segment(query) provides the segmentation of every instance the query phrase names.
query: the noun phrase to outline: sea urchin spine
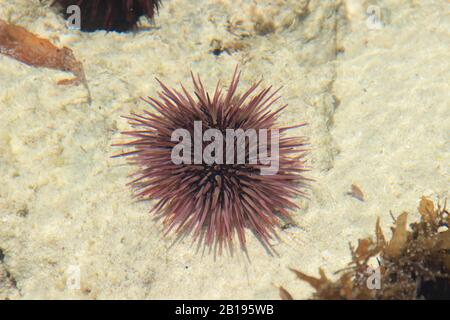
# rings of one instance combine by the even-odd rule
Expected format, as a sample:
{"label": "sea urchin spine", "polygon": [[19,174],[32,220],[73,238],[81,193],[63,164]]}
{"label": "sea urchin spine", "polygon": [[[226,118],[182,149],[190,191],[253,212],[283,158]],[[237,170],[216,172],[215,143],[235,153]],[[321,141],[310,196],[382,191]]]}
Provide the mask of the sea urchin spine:
{"label": "sea urchin spine", "polygon": [[[158,98],[149,98],[145,100],[156,111],[144,110],[142,114],[133,114],[126,118],[135,130],[121,133],[133,138],[133,141],[114,145],[133,149],[117,156],[129,156],[131,163],[139,168],[131,185],[139,199],[156,199],[157,203],[151,211],[164,218],[164,224],[169,231],[175,228],[177,232],[193,232],[194,238],[210,246],[214,244],[231,244],[235,231],[241,244],[245,247],[245,228],[249,228],[265,244],[269,244],[281,217],[290,217],[289,210],[297,207],[291,198],[299,195],[304,197],[308,179],[302,175],[307,169],[304,162],[306,141],[306,137],[289,137],[285,136],[287,130],[305,125],[277,128],[276,119],[286,105],[273,112],[270,107],[280,98],[275,96],[279,90],[272,93],[270,87],[253,94],[260,83],[253,84],[242,96],[236,93],[240,77],[237,68],[227,92],[223,95],[219,82],[212,98],[206,91],[199,77],[192,76],[194,88],[194,97],[181,85],[182,92],[169,88],[158,80],[162,88]],[[278,170],[273,174],[262,174],[262,169],[266,164],[252,162],[252,151],[258,150],[257,155],[260,159],[262,147],[270,147],[271,153],[273,141],[266,142],[260,139],[257,148],[252,148],[249,136],[245,137],[245,163],[238,162],[209,162],[204,159],[195,159],[194,153],[183,154],[189,161],[176,164],[173,160],[173,151],[180,141],[173,138],[173,133],[181,128],[193,138],[186,145],[195,145],[197,135],[195,126],[198,122],[203,132],[211,128],[224,135],[229,129],[246,131],[267,129],[269,133],[278,132]],[[207,141],[218,141],[204,138],[200,143],[202,156],[208,148]],[[225,154],[229,151],[220,143],[219,146],[224,150],[216,149],[211,155]],[[238,139],[233,142],[232,152],[238,151],[235,143]],[[237,160],[233,152],[232,160]]]}

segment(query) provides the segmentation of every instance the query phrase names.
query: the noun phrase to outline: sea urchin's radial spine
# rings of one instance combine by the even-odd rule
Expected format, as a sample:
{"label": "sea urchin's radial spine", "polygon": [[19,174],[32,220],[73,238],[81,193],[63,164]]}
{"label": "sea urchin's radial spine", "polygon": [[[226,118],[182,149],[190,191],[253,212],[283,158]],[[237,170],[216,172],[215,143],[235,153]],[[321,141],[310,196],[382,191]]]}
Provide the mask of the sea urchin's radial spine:
{"label": "sea urchin's radial spine", "polygon": [[[126,117],[134,130],[122,133],[134,140],[116,145],[133,149],[120,155],[129,157],[131,163],[138,168],[134,180],[130,183],[139,198],[158,200],[152,211],[163,217],[167,232],[174,229],[178,232],[192,231],[196,240],[199,236],[207,245],[231,243],[235,232],[241,244],[245,245],[245,228],[249,228],[267,245],[281,216],[289,217],[289,210],[297,207],[291,198],[303,195],[308,179],[302,175],[307,170],[304,164],[306,137],[286,137],[287,130],[302,126],[278,127],[276,121],[279,114],[286,106],[272,111],[272,107],[279,99],[270,87],[256,92],[259,83],[255,84],[242,94],[237,94],[240,73],[236,70],[227,92],[223,93],[218,84],[213,95],[208,94],[199,78],[192,77],[195,92],[192,96],[182,85],[181,91],[170,89],[159,81],[162,90],[157,98],[148,98],[147,102],[154,110],[148,110]],[[188,136],[183,138],[183,146],[193,147],[193,152],[184,148],[182,153],[183,161],[174,161],[174,152],[181,144],[179,137],[174,139],[174,131]],[[245,132],[240,141],[238,135],[234,136],[232,142],[221,144],[219,139],[231,132]],[[264,174],[265,170],[274,163],[276,170],[269,174]],[[214,143],[212,163],[206,156]],[[196,158],[195,143],[200,150],[200,163]],[[243,149],[244,163],[237,161]],[[252,140],[252,132],[258,132],[257,140]],[[270,150],[271,163],[267,161],[269,154],[262,151]],[[220,161],[220,156],[231,156],[225,161]],[[262,139],[261,131],[266,134],[268,140]],[[208,132],[214,134],[214,139],[208,136]]]}

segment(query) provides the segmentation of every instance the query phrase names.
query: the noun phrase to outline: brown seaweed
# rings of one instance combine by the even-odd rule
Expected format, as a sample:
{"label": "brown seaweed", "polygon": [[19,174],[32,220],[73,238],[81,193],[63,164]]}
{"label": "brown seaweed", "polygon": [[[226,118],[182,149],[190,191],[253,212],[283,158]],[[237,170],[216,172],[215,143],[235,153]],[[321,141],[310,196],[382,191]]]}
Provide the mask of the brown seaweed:
{"label": "brown seaweed", "polygon": [[[351,247],[352,260],[348,268],[338,271],[341,275],[335,282],[328,279],[322,269],[319,270],[320,278],[311,277],[297,270],[291,269],[301,281],[305,281],[316,290],[311,299],[343,299],[347,300],[376,299],[380,300],[385,299],[450,299],[450,232],[448,228],[449,215],[445,205],[441,207],[438,202],[436,207],[433,202],[422,196],[418,210],[421,216],[420,222],[410,224],[410,230],[407,229],[407,219],[408,215],[405,211],[396,219],[391,240],[386,242],[378,218],[375,230],[375,239],[369,238],[359,240],[355,250]],[[379,265],[374,267],[372,262],[375,258]]]}
{"label": "brown seaweed", "polygon": [[279,288],[279,294],[282,300],[293,300],[293,298],[287,290],[281,286]]}
{"label": "brown seaweed", "polygon": [[58,82],[59,85],[76,85],[83,84],[88,91],[90,104],[90,94],[82,64],[75,58],[71,49],[66,47],[58,48],[52,44],[49,40],[39,37],[20,26],[10,24],[5,21],[0,19],[0,53],[8,56],[31,66],[47,68],[70,72],[74,74],[76,78],[70,79],[65,79]]}

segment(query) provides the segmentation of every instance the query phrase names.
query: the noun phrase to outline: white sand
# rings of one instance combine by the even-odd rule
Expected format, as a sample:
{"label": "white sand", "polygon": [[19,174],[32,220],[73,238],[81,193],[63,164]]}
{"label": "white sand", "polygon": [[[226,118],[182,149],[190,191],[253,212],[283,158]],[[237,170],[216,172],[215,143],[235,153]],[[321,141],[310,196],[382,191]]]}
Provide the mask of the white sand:
{"label": "white sand", "polygon": [[[34,0],[0,0],[0,18],[19,24],[59,45],[69,46],[84,64],[93,100],[89,107],[84,87],[59,87],[56,81],[69,77],[67,73],[30,67],[5,56],[0,59],[0,298],[74,298],[91,299],[114,298],[217,298],[278,299],[277,285],[282,285],[297,298],[307,298],[311,292],[308,285],[296,279],[289,266],[315,275],[320,266],[329,273],[346,266],[350,259],[348,243],[372,234],[376,219],[379,215],[387,233],[391,222],[389,209],[396,215],[407,209],[417,220],[416,206],[421,196],[448,196],[450,181],[450,7],[449,1],[356,1],[289,0],[285,1],[206,0],[202,1],[166,0],[156,19],[156,27],[136,34],[96,33],[88,34],[66,29],[63,19]],[[132,202],[131,192],[125,185],[132,169],[121,159],[108,158],[116,151],[109,145],[120,140],[119,131],[129,128],[120,115],[146,108],[139,96],[155,95],[158,89],[155,76],[176,87],[181,80],[189,86],[189,71],[199,72],[210,91],[218,79],[228,82],[237,63],[243,70],[243,88],[262,77],[265,85],[284,86],[282,103],[290,103],[281,120],[284,124],[294,124],[307,121],[310,125],[292,133],[310,136],[313,147],[309,162],[314,168],[310,175],[316,179],[311,191],[311,200],[296,199],[303,209],[293,213],[297,226],[279,232],[280,240],[272,243],[278,255],[270,257],[251,233],[247,233],[249,260],[240,252],[219,256],[197,253],[188,238],[170,248],[175,236],[163,237],[161,225],[147,215],[151,202]],[[365,11],[371,3],[380,7],[384,26],[379,30],[366,21]],[[74,267],[81,271],[81,290],[66,285]],[[367,201],[361,202],[347,195],[353,182],[364,191]],[[215,57],[210,51],[221,46],[242,49]]]}

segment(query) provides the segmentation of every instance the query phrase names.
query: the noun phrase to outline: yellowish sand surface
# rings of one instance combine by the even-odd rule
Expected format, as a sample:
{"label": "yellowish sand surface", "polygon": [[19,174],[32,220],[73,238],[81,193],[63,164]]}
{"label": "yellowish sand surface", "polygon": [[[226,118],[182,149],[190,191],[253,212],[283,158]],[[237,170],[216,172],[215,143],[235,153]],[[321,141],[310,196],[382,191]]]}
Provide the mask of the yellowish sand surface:
{"label": "yellowish sand surface", "polygon": [[[322,266],[330,275],[350,262],[349,243],[372,234],[379,216],[387,234],[392,221],[389,211],[395,216],[406,210],[417,220],[416,207],[422,194],[434,199],[448,196],[450,181],[450,7],[449,1],[279,0],[165,0],[153,24],[142,20],[140,32],[124,34],[100,32],[86,33],[66,28],[65,21],[43,0],[0,0],[0,19],[20,25],[60,46],[69,46],[84,66],[92,98],[91,106],[84,86],[59,86],[56,82],[71,76],[65,72],[31,67],[5,56],[0,56],[0,299],[125,299],[279,299],[277,286],[281,285],[299,299],[309,298],[311,287],[295,278],[289,267],[314,275]],[[147,108],[139,97],[154,96],[159,89],[155,77],[176,88],[182,82],[191,89],[190,70],[199,74],[211,92],[220,78],[226,86],[237,63],[242,71],[242,91],[260,78],[265,85],[283,86],[281,103],[290,104],[280,119],[283,124],[310,123],[307,127],[297,129],[291,133],[310,137],[312,150],[308,160],[313,169],[309,175],[316,180],[309,191],[310,199],[295,199],[302,209],[293,213],[293,224],[279,230],[279,238],[270,244],[277,254],[269,254],[251,232],[247,233],[248,252],[225,253],[220,256],[197,250],[188,237],[174,244],[175,235],[164,237],[162,225],[147,214],[153,202],[135,202],[126,184],[133,169],[123,159],[110,159],[117,151],[110,144],[121,141],[120,131],[130,128],[121,115]],[[347,195],[353,183],[364,192],[365,202]],[[78,273],[80,281],[79,287],[72,282]]]}

